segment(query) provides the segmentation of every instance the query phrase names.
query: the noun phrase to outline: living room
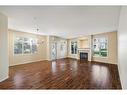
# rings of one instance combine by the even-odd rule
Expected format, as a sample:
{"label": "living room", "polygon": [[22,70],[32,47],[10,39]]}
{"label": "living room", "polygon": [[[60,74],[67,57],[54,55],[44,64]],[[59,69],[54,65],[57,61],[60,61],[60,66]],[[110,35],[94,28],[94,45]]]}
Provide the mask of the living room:
{"label": "living room", "polygon": [[126,26],[124,26],[127,21],[126,20],[127,8],[120,6],[69,6],[24,6],[0,6],[0,39],[1,46],[0,53],[1,51],[0,58],[1,58],[0,63],[1,65],[0,70],[0,89],[126,89],[126,82],[125,71],[126,65],[123,61],[126,54],[122,51],[127,46],[123,43],[126,41],[126,37],[124,37],[126,34]]}

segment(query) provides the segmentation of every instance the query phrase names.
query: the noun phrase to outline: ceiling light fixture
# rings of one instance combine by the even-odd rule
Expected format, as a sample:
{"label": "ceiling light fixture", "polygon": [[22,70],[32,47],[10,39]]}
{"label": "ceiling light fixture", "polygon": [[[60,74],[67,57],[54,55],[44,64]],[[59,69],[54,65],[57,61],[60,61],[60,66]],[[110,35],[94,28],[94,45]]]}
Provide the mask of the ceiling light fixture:
{"label": "ceiling light fixture", "polygon": [[39,31],[38,27],[37,30],[36,28],[37,32]]}
{"label": "ceiling light fixture", "polygon": [[35,32],[39,32],[40,28],[39,30],[39,25],[37,23],[37,17],[34,17],[33,20],[34,20]]}

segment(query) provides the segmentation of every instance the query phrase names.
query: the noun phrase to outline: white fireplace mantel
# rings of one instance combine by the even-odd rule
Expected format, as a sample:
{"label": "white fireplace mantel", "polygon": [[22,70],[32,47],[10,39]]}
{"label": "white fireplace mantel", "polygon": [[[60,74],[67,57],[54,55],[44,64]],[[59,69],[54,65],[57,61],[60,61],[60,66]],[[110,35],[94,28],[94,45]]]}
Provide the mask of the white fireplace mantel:
{"label": "white fireplace mantel", "polygon": [[91,49],[89,48],[78,48],[78,59],[80,59],[80,52],[87,53],[88,53],[88,61],[91,61]]}

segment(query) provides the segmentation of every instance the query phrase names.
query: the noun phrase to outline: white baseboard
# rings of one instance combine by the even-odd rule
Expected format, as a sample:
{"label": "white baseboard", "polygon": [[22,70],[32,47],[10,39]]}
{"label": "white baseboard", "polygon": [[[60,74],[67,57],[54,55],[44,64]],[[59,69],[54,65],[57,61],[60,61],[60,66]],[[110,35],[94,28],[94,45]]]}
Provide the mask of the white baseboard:
{"label": "white baseboard", "polygon": [[35,61],[29,61],[21,63],[13,64],[9,66],[12,66],[24,64],[27,64],[35,62],[44,61],[46,60],[37,60]]}
{"label": "white baseboard", "polygon": [[3,78],[0,78],[0,82],[1,82],[9,78],[9,76],[7,76]]}

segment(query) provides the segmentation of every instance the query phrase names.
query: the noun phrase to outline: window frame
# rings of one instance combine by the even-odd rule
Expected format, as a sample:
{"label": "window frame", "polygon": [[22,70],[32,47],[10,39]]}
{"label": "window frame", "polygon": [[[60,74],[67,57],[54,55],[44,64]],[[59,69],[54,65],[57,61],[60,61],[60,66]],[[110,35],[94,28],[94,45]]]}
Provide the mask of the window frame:
{"label": "window frame", "polygon": [[[70,50],[71,48],[71,54],[76,55],[78,54],[78,41],[71,41],[71,45]],[[77,43],[77,48],[75,52],[76,53],[72,53],[72,42],[75,43]]]}
{"label": "window frame", "polygon": [[[14,36],[13,39],[13,56],[27,55],[37,54],[38,52],[38,40],[39,39],[30,37],[18,36]],[[22,38],[23,42],[22,40],[22,53],[18,54],[15,54],[15,39],[17,38]],[[29,39],[30,49],[30,53],[24,53],[24,38],[25,38]],[[31,39],[32,39],[36,40],[37,52],[34,52],[33,54],[32,49]]]}
{"label": "window frame", "polygon": [[[93,57],[102,58],[108,58],[109,56],[109,50],[108,46],[109,44],[108,40],[108,36],[95,36],[97,37],[93,37],[93,39],[92,50],[93,54],[92,52]],[[106,38],[107,40],[107,56],[103,57],[105,56],[99,56],[101,55],[98,56],[94,55],[94,46],[95,44],[94,43],[94,39],[99,39],[100,38]]]}
{"label": "window frame", "polygon": [[22,55],[23,53],[23,40],[22,43],[22,49],[21,47],[22,53],[16,54],[15,53],[15,40],[18,38],[23,38],[21,37],[17,37],[19,36],[15,37],[14,36],[13,45],[13,55]]}

